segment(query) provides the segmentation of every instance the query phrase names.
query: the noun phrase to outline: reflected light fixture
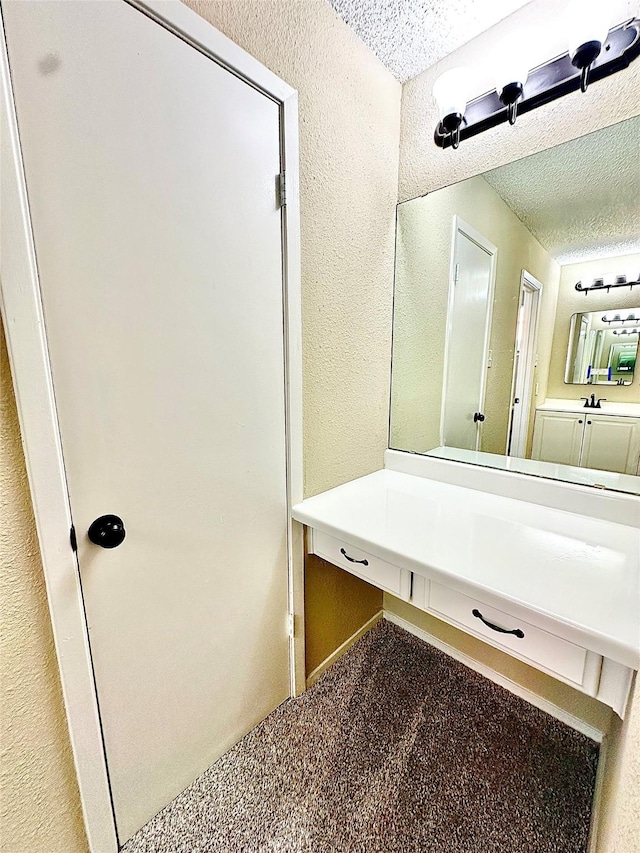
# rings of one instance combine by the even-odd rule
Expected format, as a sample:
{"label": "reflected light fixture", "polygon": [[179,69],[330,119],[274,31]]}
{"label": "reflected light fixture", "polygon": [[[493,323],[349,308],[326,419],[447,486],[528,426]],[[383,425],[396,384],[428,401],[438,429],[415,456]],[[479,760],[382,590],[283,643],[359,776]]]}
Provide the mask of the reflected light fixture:
{"label": "reflected light fixture", "polygon": [[580,0],[569,7],[567,18],[568,51],[530,70],[526,50],[517,46],[520,39],[514,38],[511,45],[502,44],[502,49],[496,51],[497,59],[494,65],[495,89],[469,101],[470,83],[474,76],[473,69],[453,67],[435,80],[433,94],[438,106],[438,121],[434,135],[436,146],[458,148],[461,141],[507,121],[515,125],[516,117],[577,90],[587,91],[587,86],[626,68],[640,55],[640,19],[635,18],[620,24],[610,30],[606,0]]}
{"label": "reflected light fixture", "polygon": [[609,324],[618,323],[623,324],[627,323],[640,324],[640,317],[633,313],[629,313],[624,316],[619,313],[617,313],[610,317],[606,314],[602,316],[602,322]]}
{"label": "reflected light fixture", "polygon": [[613,334],[619,336],[624,336],[628,335],[630,336],[639,334],[640,330],[636,328],[631,329],[619,329],[613,330]]}

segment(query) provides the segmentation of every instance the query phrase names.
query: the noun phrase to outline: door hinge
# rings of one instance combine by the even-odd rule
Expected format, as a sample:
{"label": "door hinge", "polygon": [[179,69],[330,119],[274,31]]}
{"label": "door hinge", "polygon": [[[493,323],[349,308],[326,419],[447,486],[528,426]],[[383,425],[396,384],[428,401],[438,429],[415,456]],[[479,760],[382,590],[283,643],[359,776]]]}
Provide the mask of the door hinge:
{"label": "door hinge", "polygon": [[288,636],[293,639],[295,635],[295,615],[291,613],[288,616]]}
{"label": "door hinge", "polygon": [[74,524],[70,529],[70,535],[69,537],[72,550],[77,553],[78,548],[77,547],[77,540],[76,533]]}
{"label": "door hinge", "polygon": [[454,269],[454,275],[453,280],[455,285],[458,282],[459,278],[459,265],[460,264],[456,263]]}
{"label": "door hinge", "polygon": [[282,208],[287,205],[286,186],[286,173],[282,171],[277,177],[277,185],[278,189],[277,193],[278,197],[278,207]]}

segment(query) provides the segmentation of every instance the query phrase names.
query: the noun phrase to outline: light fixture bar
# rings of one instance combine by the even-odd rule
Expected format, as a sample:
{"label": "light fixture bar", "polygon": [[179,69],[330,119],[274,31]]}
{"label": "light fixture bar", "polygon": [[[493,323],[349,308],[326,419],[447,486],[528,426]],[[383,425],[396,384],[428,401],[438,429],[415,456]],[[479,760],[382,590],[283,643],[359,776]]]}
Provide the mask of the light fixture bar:
{"label": "light fixture bar", "polygon": [[631,313],[624,317],[619,313],[610,318],[606,314],[602,316],[601,321],[608,324],[618,323],[620,324],[631,323],[635,325],[640,325],[640,317],[637,317],[635,314]]}
{"label": "light fixture bar", "polygon": [[[530,71],[523,88],[523,94],[516,107],[519,116],[581,88],[581,70],[574,65],[568,52]],[[640,54],[640,19],[633,19],[610,30],[605,44],[600,54],[589,68],[589,82],[593,83],[629,66]],[[500,99],[495,89],[468,103],[458,134],[459,141],[469,138],[509,120],[509,110]],[[441,149],[451,146],[451,133],[446,131],[439,122],[434,133],[434,141]]]}
{"label": "light fixture bar", "polygon": [[580,280],[575,285],[576,291],[587,293],[594,290],[603,291],[621,287],[628,287],[631,289],[635,286],[640,285],[640,277],[635,280],[628,281],[625,275],[615,276],[615,280],[610,283],[605,283],[604,278],[598,278],[594,279],[592,284],[588,286],[584,286]]}

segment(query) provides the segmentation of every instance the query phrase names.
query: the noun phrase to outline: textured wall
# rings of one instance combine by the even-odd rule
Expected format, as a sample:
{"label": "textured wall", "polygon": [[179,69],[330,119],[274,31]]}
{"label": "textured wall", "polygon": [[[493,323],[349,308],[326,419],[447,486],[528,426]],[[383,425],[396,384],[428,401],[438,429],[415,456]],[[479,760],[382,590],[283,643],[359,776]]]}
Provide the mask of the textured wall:
{"label": "textured wall", "polygon": [[603,810],[600,832],[601,844],[598,845],[597,853],[640,853],[640,682],[636,679],[635,689],[630,704],[630,710],[622,725],[617,726],[617,737],[612,740],[611,748],[613,753],[611,765],[612,770],[605,782],[604,794],[608,808]]}
{"label": "textured wall", "polygon": [[[575,283],[580,280],[589,283],[597,276],[640,271],[640,255],[634,254],[577,264],[563,265],[561,269],[560,285],[553,340],[553,350],[549,370],[548,393],[549,398],[574,399],[587,395],[588,386],[568,384],[563,383],[571,315],[577,312],[613,310],[636,307],[640,304],[640,288],[629,289],[625,288],[614,289],[608,293],[592,292],[586,295],[575,290]],[[611,401],[640,403],[640,367],[636,370],[632,386],[600,386],[600,395]]]}
{"label": "textured wall", "polygon": [[[500,454],[505,453],[509,418],[519,291],[523,267],[543,283],[541,316],[553,315],[557,294],[560,268],[481,175],[399,205],[394,312],[393,363],[391,418],[391,447],[420,452],[438,446],[453,217],[456,213],[498,248],[494,302],[490,343],[493,364],[487,371],[487,384],[484,410],[487,419],[483,427],[481,451]],[[550,353],[551,335],[541,323],[540,330],[538,373],[546,374]]]}
{"label": "textured wall", "polygon": [[0,637],[0,851],[8,853],[73,853],[87,849],[56,661],[41,563],[38,549],[3,330],[0,324],[0,518],[0,611],[2,618]]}
{"label": "textured wall", "polygon": [[[483,172],[640,113],[640,62],[636,61],[630,68],[590,87],[586,94],[574,93],[526,115],[520,116],[514,128],[503,125],[462,142],[459,149],[442,151],[434,145],[433,136],[438,116],[432,93],[433,82],[444,70],[461,65],[473,68],[474,97],[494,87],[491,62],[503,39],[517,43],[532,57],[531,66],[566,51],[566,26],[563,19],[565,4],[554,0],[531,0],[527,5],[451,54],[403,86],[399,197],[402,201]],[[609,0],[607,6],[614,24],[640,14],[638,0]]]}

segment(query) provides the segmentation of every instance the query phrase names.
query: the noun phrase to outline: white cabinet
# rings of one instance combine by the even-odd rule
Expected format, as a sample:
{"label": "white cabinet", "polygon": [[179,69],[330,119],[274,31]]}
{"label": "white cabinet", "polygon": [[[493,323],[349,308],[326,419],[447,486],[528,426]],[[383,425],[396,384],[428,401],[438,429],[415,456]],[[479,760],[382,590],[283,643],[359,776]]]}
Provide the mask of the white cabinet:
{"label": "white cabinet", "polygon": [[342,568],[373,585],[406,601],[410,600],[411,584],[411,576],[408,570],[383,560],[344,540],[339,540],[321,531],[312,528],[311,547],[311,552],[331,563]]}
{"label": "white cabinet", "polygon": [[571,413],[540,411],[536,413],[533,439],[532,458],[543,461],[574,466],[579,466],[582,446],[585,416]]}
{"label": "white cabinet", "polygon": [[636,475],[640,450],[640,419],[597,415],[599,416],[587,416],[580,464],[584,467]]}
{"label": "white cabinet", "polygon": [[[309,551],[469,634],[602,701],[623,716],[640,653],[637,606],[638,576],[637,497],[611,492],[605,495],[594,489],[586,501],[583,488],[536,480],[536,502],[502,494],[502,477],[495,477],[493,489],[484,491],[455,484],[444,471],[444,481],[384,469],[305,500],[292,508],[293,518],[311,528]],[[451,479],[458,476],[458,463],[441,462],[451,468]]]}
{"label": "white cabinet", "polygon": [[579,413],[571,412],[537,410],[535,420],[532,453],[532,458],[543,461],[634,475],[637,471],[640,452],[640,418],[610,415],[586,410]]}
{"label": "white cabinet", "polygon": [[411,604],[534,666],[560,680],[592,696],[597,695],[602,663],[602,657],[580,646],[532,625],[509,612],[509,604],[505,602],[502,609],[494,608],[475,595],[471,597],[415,574]]}

